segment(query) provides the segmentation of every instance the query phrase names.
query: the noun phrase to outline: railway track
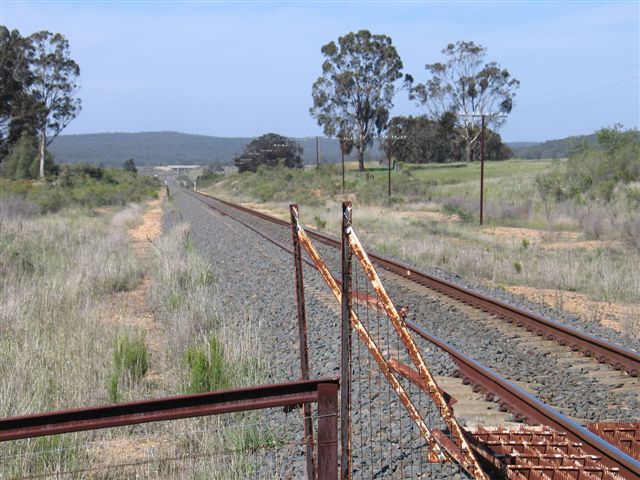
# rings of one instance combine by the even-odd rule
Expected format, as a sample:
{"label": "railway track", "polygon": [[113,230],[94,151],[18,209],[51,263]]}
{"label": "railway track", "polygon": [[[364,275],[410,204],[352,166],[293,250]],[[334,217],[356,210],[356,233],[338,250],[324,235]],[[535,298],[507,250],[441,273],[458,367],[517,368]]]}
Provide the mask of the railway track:
{"label": "railway track", "polygon": [[[526,344],[534,349],[546,350],[547,354],[566,359],[570,362],[580,364],[579,359],[585,359],[581,366],[588,372],[604,371],[603,380],[617,379],[617,388],[637,395],[638,387],[636,377],[640,368],[640,357],[633,351],[583,333],[554,321],[496,300],[420,271],[415,268],[376,254],[370,254],[372,260],[387,271],[387,279],[398,284],[399,290],[410,296],[425,292],[427,288],[441,297],[447,296],[451,301],[462,302],[466,305],[458,308],[473,310],[486,322],[493,323],[493,328],[514,339],[519,346]],[[468,396],[482,394],[480,400],[492,402],[499,400],[500,409],[513,411],[517,420],[550,425],[567,433],[572,441],[577,441],[591,454],[596,453],[606,465],[613,465],[630,475],[638,473],[638,462],[585,429],[569,418],[547,407],[524,389],[515,386],[497,375],[493,379],[484,367],[428,332],[421,323],[411,319],[407,324],[428,343],[446,351],[452,356],[458,367],[458,375],[462,377],[460,384],[467,384]],[[193,196],[221,215],[230,217],[280,248],[290,252],[289,223],[278,218],[199,193],[183,191]],[[310,236],[333,251],[340,246],[340,242],[332,237],[316,232],[309,232]],[[446,383],[447,376],[441,376],[441,382]],[[454,390],[457,385],[451,384],[448,388]],[[549,348],[557,350],[550,354]],[[324,301],[329,306],[330,298]],[[318,299],[323,296],[317,292]]]}

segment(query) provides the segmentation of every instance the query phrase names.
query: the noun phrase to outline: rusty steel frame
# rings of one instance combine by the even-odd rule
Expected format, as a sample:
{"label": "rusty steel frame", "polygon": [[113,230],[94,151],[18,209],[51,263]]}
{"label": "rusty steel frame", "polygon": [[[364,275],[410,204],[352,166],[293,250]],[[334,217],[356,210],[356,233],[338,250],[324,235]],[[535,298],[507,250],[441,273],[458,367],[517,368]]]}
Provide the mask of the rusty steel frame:
{"label": "rusty steel frame", "polygon": [[20,439],[162,421],[278,407],[294,407],[307,403],[318,403],[318,459],[317,480],[338,480],[337,428],[338,416],[337,402],[339,378],[327,378],[223,390],[201,394],[166,397],[157,399],[59,411],[16,417],[0,419],[0,442]]}
{"label": "rusty steel frame", "polygon": [[[422,418],[406,391],[393,372],[387,360],[360,321],[356,313],[350,308],[351,326],[356,332],[396,394],[423,437],[430,447],[429,454],[429,461],[434,462],[443,461],[447,459],[455,460],[454,454],[442,449]],[[297,230],[300,242],[311,258],[322,277],[340,304],[342,301],[342,295],[341,288],[333,277],[313,244],[302,227],[299,223]]]}
{"label": "rusty steel frame", "polygon": [[461,464],[474,478],[488,480],[465,437],[464,433],[457,421],[451,408],[445,399],[435,379],[428,368],[420,351],[413,339],[404,321],[400,316],[393,303],[389,297],[372,263],[360,242],[354,230],[352,228],[348,238],[351,249],[360,262],[375,292],[395,330],[403,343],[420,376],[421,381],[425,384],[429,395],[438,409],[443,420],[446,424],[460,449],[463,462]]}
{"label": "rusty steel frame", "polygon": [[[414,267],[374,252],[367,252],[370,258],[381,267],[398,275],[505,320],[566,346],[589,357],[595,357],[600,363],[607,363],[619,370],[624,370],[633,377],[640,375],[640,355],[629,349],[598,338],[529,311],[521,309],[424,272]],[[199,192],[196,194],[188,193],[202,198],[213,200],[237,210],[289,229],[288,222],[270,215]],[[339,249],[340,241],[328,235],[311,230],[308,235],[329,246]],[[264,236],[262,233],[245,224],[249,228]],[[285,247],[269,239],[281,248]],[[217,210],[217,208],[207,204]]]}
{"label": "rusty steel frame", "polygon": [[340,369],[342,390],[341,395],[340,417],[341,421],[341,480],[347,480],[351,478],[352,439],[351,424],[351,392],[352,384],[351,379],[352,357],[351,301],[352,279],[352,253],[348,245],[347,231],[351,228],[352,220],[352,207],[351,202],[342,202],[342,238],[341,259],[342,263],[341,302],[341,360]]}
{"label": "rusty steel frame", "polygon": [[[297,226],[298,205],[292,204],[290,208],[293,248],[293,253],[296,290],[300,361],[301,375],[302,380],[309,380],[308,341],[305,303],[303,270],[302,265],[302,254],[296,230]],[[313,423],[311,418],[312,412],[311,406],[308,402],[303,405],[303,414],[305,441],[305,449],[307,476],[308,480],[315,480],[315,466],[316,460],[314,455]]]}

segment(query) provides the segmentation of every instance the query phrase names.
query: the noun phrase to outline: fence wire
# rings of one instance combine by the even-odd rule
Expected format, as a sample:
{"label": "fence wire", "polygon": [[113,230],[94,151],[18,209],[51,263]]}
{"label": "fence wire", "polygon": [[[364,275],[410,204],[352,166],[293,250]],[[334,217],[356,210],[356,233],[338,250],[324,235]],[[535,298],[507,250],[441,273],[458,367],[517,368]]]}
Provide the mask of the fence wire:
{"label": "fence wire", "polygon": [[[429,462],[428,455],[430,446],[422,435],[364,345],[358,336],[353,334],[352,386],[352,479],[376,479],[380,478],[407,479],[421,478],[460,479],[472,478],[455,462]],[[386,360],[394,359],[406,365],[413,366],[406,349],[393,327],[385,312],[376,306],[376,295],[363,269],[354,257],[352,269],[352,308]],[[446,425],[442,419],[440,413],[427,393],[400,375],[396,375],[431,432],[438,430],[453,441]]]}
{"label": "fence wire", "polygon": [[[135,479],[159,478],[182,479],[241,479],[306,478],[302,424],[302,416],[298,410],[286,414],[281,408],[254,412],[227,414],[210,417],[111,429],[5,442],[0,446],[0,479],[65,479],[69,478],[112,479],[130,478]],[[311,419],[317,428],[318,415],[314,415]]]}

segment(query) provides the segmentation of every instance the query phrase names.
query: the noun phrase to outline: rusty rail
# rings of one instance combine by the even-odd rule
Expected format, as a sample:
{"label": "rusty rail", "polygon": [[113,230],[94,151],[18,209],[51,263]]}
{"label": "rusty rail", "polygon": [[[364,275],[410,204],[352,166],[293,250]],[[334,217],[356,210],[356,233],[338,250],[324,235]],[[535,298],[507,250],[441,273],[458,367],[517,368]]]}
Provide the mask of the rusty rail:
{"label": "rusty rail", "polygon": [[[366,251],[373,262],[398,275],[489,313],[548,338],[590,357],[594,357],[601,363],[607,363],[619,370],[624,370],[635,378],[640,372],[640,354],[632,350],[596,337],[537,314],[508,304],[421,271],[409,265],[371,251]],[[206,203],[203,199],[211,199],[232,208],[288,229],[289,225],[286,221],[197,191],[201,200]],[[331,247],[340,248],[341,242],[331,236],[308,229],[309,236]],[[268,240],[291,253],[291,250],[270,239]],[[254,227],[248,227],[255,231]]]}
{"label": "rusty rail", "polygon": [[338,480],[337,425],[338,419],[337,400],[339,381],[336,377],[316,380],[310,380],[224,390],[201,394],[167,397],[156,399],[45,413],[0,419],[0,442],[42,436],[138,424],[277,407],[293,407],[308,403],[318,403],[318,479]]}
{"label": "rusty rail", "polygon": [[406,320],[407,326],[419,335],[449,354],[456,363],[464,375],[472,381],[481,385],[490,393],[498,397],[513,410],[520,412],[530,421],[549,426],[559,431],[567,433],[569,437],[578,442],[582,442],[586,450],[594,454],[601,456],[605,465],[619,469],[625,474],[624,478],[640,478],[640,462],[562,414],[550,407],[512,383],[477,362],[439,338],[431,334],[421,326],[410,320]]}

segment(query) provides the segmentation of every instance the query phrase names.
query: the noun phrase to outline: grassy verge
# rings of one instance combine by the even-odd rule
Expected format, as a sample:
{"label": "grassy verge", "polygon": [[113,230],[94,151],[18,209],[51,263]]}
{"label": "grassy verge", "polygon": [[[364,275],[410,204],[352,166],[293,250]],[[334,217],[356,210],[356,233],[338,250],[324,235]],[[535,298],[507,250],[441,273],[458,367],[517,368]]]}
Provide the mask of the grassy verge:
{"label": "grassy verge", "polygon": [[[80,211],[67,211],[63,213],[29,218],[4,217],[0,229],[0,382],[0,417],[104,403],[108,401],[105,385],[109,374],[113,343],[118,335],[128,333],[120,325],[106,323],[99,315],[111,295],[137,287],[142,278],[142,268],[130,250],[126,232],[119,221],[136,216],[130,212],[113,218],[90,216]],[[86,451],[70,449],[74,436],[64,436],[5,444],[3,454],[22,454],[0,468],[10,474],[33,474],[86,464]],[[32,457],[28,453],[48,449],[55,451]],[[63,452],[54,453],[64,447]]]}
{"label": "grassy verge", "polygon": [[[478,227],[479,199],[479,164],[404,165],[400,172],[392,172],[392,197],[387,196],[387,172],[375,164],[363,174],[347,168],[346,197],[354,202],[354,222],[363,241],[371,248],[427,267],[440,267],[457,273],[472,281],[500,286],[516,285],[581,292],[599,300],[640,303],[640,276],[636,267],[640,260],[636,231],[640,233],[637,212],[628,201],[640,194],[640,185],[631,183],[615,190],[611,202],[603,204],[594,199],[579,201],[558,201],[540,196],[536,182],[537,176],[560,168],[558,162],[509,160],[502,162],[487,162],[485,166],[485,228]],[[288,218],[287,202],[300,203],[304,221],[311,226],[337,234],[342,185],[341,174],[337,166],[326,166],[318,170],[264,169],[255,174],[242,174],[216,178],[205,190],[238,201],[259,202],[284,218]]]}
{"label": "grassy verge", "polygon": [[[126,230],[140,221],[142,208],[131,206],[115,213],[96,216],[85,210],[72,210],[41,216],[15,215],[20,206],[0,222],[0,395],[0,417],[164,395],[197,392],[263,383],[266,369],[265,356],[255,344],[256,325],[219,317],[215,272],[210,264],[193,246],[185,224],[161,235],[144,262],[134,255]],[[246,478],[260,469],[262,449],[276,451],[286,438],[279,430],[256,414],[238,414],[60,436],[6,443],[0,456],[0,472],[9,476],[50,475],[128,461],[151,460],[145,467],[124,467],[100,473],[100,478],[120,478],[140,473],[175,478]],[[123,313],[113,309],[137,288],[145,275],[152,277],[147,298],[166,341],[164,350],[156,345],[150,350],[148,333],[118,317]]]}

